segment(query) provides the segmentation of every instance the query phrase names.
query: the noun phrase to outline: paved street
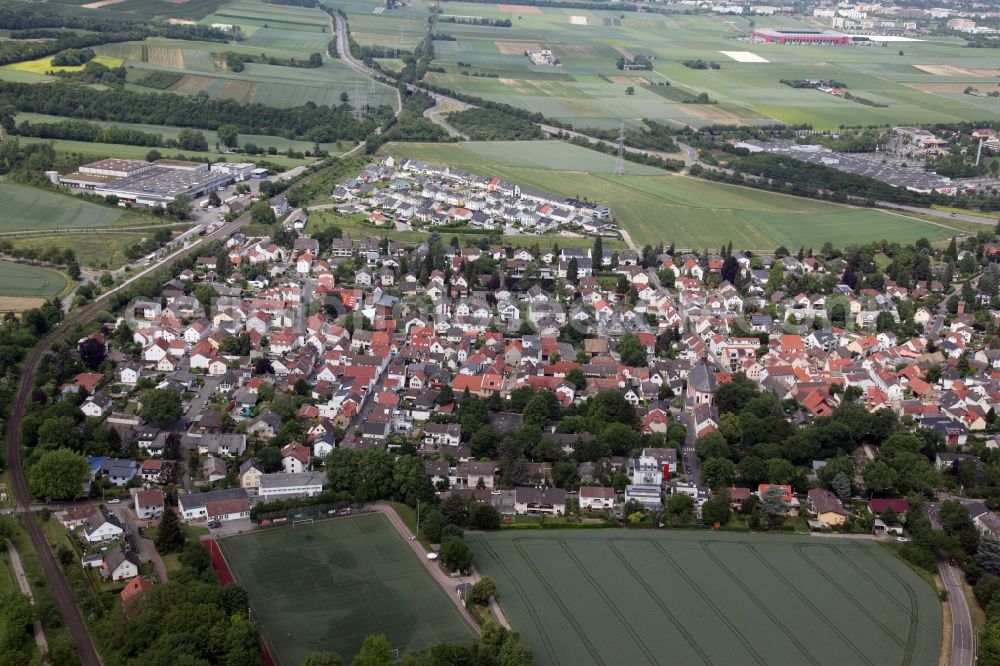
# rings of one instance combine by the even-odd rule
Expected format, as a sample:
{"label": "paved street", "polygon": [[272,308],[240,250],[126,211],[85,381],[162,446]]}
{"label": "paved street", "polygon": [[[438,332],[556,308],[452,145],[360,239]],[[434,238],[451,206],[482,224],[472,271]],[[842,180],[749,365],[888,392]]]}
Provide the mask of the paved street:
{"label": "paved street", "polygon": [[[940,553],[938,559],[938,569],[948,594],[948,601],[952,611],[952,640],[950,666],[973,666],[975,662],[975,647],[976,633],[972,623],[971,614],[962,582],[962,572]],[[927,515],[935,529],[941,529],[939,513],[941,503],[933,502],[928,505]],[[943,499],[955,499],[964,503],[972,501],[943,495]]]}

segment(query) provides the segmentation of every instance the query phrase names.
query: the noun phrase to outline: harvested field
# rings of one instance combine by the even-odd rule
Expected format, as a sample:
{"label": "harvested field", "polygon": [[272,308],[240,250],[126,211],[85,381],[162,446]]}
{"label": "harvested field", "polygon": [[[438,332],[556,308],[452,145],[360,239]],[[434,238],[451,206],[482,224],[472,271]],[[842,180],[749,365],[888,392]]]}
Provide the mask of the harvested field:
{"label": "harvested field", "polygon": [[683,107],[684,112],[691,117],[703,120],[707,120],[718,123],[733,124],[739,124],[740,120],[736,114],[720,109],[716,105],[702,104],[685,104]]}
{"label": "harvested field", "polygon": [[629,60],[634,60],[636,56],[630,51],[624,47],[619,46],[615,46],[614,49],[620,54],[624,57]]}
{"label": "harvested field", "polygon": [[182,50],[178,48],[170,48],[153,46],[148,47],[147,62],[154,65],[175,69],[185,69],[185,63],[184,54]]}
{"label": "harvested field", "polygon": [[963,93],[968,84],[911,84],[911,87],[926,93]]}
{"label": "harvested field", "polygon": [[587,17],[583,16],[577,16],[575,15],[570,17],[570,23],[573,25],[587,25],[588,23]]}
{"label": "harvested field", "polygon": [[206,89],[216,80],[209,77],[190,75],[185,75],[179,82],[171,86],[169,90],[176,92],[193,95]]}
{"label": "harvested field", "polygon": [[741,63],[768,63],[768,60],[754,53],[743,51],[721,51],[719,52],[734,60]]}
{"label": "harvested field", "polygon": [[972,71],[965,69],[949,65],[918,64],[913,66],[916,68],[927,73],[939,76],[976,76]]}
{"label": "harvested field", "polygon": [[530,42],[504,42],[498,41],[493,43],[501,55],[523,55],[524,51],[540,50],[543,48],[538,43]]}
{"label": "harvested field", "polygon": [[5,296],[0,296],[0,312],[21,312],[25,310],[38,307],[44,304],[45,300],[41,298]]}
{"label": "harvested field", "polygon": [[99,0],[99,1],[81,5],[82,8],[91,9],[96,9],[107,6],[112,5],[118,4],[126,0]]}
{"label": "harvested field", "polygon": [[636,84],[645,85],[651,84],[648,78],[642,77],[635,77],[618,75],[620,76],[614,76],[608,77],[615,83],[626,85],[632,85]]}
{"label": "harvested field", "polygon": [[219,99],[229,99],[246,103],[250,101],[256,91],[258,83],[249,81],[230,80],[222,91],[217,97]]}
{"label": "harvested field", "polygon": [[541,14],[542,10],[538,7],[534,6],[500,4],[498,4],[498,8],[499,12],[521,14]]}

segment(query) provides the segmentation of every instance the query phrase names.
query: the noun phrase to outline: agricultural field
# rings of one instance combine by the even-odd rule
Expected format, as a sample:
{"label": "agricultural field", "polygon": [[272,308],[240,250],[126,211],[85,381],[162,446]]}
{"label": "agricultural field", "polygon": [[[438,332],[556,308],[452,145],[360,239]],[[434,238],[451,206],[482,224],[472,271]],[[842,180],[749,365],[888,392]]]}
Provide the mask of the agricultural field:
{"label": "agricultural field", "polygon": [[697,532],[601,532],[586,530],[481,533],[467,537],[481,571],[497,582],[498,596],[514,628],[533,652],[535,664],[659,664],[667,654],[671,664],[812,664],[816,666],[914,664],[937,664],[942,638],[941,603],[932,587],[882,547],[870,542],[787,536]]}
{"label": "agricultural field", "polygon": [[255,617],[261,622],[265,638],[279,666],[297,666],[311,651],[334,650],[348,663],[358,650],[366,634],[385,633],[391,645],[402,653],[443,641],[470,642],[475,636],[452,602],[385,516],[377,514],[280,528],[222,539],[218,543],[237,582],[247,588]]}
{"label": "agricultural field", "polygon": [[[508,19],[514,24],[508,28],[438,21],[437,31],[456,41],[434,41],[435,65],[446,72],[429,72],[426,81],[487,99],[529,109],[577,127],[617,128],[621,120],[636,127],[644,118],[675,125],[806,123],[825,130],[844,125],[925,123],[987,120],[1000,118],[1000,98],[985,95],[999,88],[997,62],[986,50],[965,48],[960,40],[937,38],[878,46],[831,47],[757,44],[738,40],[752,31],[748,18],[649,13],[444,2],[442,19]],[[354,37],[362,44],[399,45],[399,27],[404,27],[403,46],[414,43],[409,35],[427,14],[426,3],[374,13],[381,4],[375,0],[325,1],[347,12]],[[855,95],[886,106],[872,107],[809,89],[793,89],[778,82],[782,79],[823,78],[844,82]],[[817,29],[818,25],[786,18],[755,17],[757,27]],[[618,58],[654,57],[650,71],[623,71],[616,68]],[[530,64],[524,51],[549,48],[559,59],[559,66]],[[689,69],[681,63],[699,59],[719,63],[718,70]],[[685,104],[704,91],[715,104]],[[977,93],[962,94],[970,84]]]}
{"label": "agricultural field", "polygon": [[400,7],[386,8],[386,3],[375,0],[321,0],[322,4],[332,9],[339,9],[347,15],[352,37],[362,46],[381,46],[412,51],[425,35],[427,30],[427,18],[431,3],[426,0],[415,0]]}
{"label": "agricultural field", "polygon": [[38,299],[38,302],[26,304],[26,307],[33,307],[39,304],[41,300],[59,293],[67,286],[66,278],[58,272],[41,267],[5,261],[0,261],[0,310],[7,310],[14,309],[9,302],[4,308],[4,297],[13,297],[17,299]]}
{"label": "agricultural field", "polygon": [[675,243],[679,248],[717,248],[730,241],[738,249],[770,251],[781,245],[791,248],[821,246],[825,241],[862,243],[886,239],[902,243],[924,238],[937,242],[963,232],[958,229],[903,215],[788,196],[677,175],[626,162],[626,176],[613,176],[614,158],[560,141],[441,144],[386,144],[380,152],[401,159],[411,158],[465,169],[481,175],[496,175],[515,183],[571,197],[586,198],[609,205],[618,223],[629,232],[636,244]]}
{"label": "agricultural field", "polygon": [[[53,58],[49,56],[37,59],[10,64],[4,67],[7,69],[38,74],[45,74],[50,71],[65,72],[70,72],[83,71],[86,65],[70,66],[52,66],[51,62]],[[93,58],[92,61],[110,68],[120,67],[124,61],[120,58],[104,55],[98,55]]]}
{"label": "agricultural field", "polygon": [[0,232],[46,229],[99,227],[110,225],[120,218],[122,213],[114,209],[89,203],[69,196],[25,186],[0,182],[0,210],[5,211],[0,217]]}

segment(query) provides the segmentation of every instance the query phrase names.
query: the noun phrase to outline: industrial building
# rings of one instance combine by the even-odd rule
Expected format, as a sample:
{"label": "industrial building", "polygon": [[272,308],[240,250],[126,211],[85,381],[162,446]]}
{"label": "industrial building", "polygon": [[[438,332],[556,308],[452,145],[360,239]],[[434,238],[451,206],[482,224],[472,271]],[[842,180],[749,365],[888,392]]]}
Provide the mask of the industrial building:
{"label": "industrial building", "polygon": [[54,183],[104,196],[117,196],[120,202],[147,207],[164,207],[181,195],[194,198],[239,181],[249,178],[255,169],[255,165],[251,163],[217,163],[210,166],[205,163],[163,159],[152,162],[136,160],[110,158],[80,166],[76,172],[64,175],[54,171],[47,172],[48,177]]}
{"label": "industrial building", "polygon": [[757,42],[780,44],[836,45],[848,45],[852,42],[850,36],[843,33],[832,31],[779,30],[772,29],[758,29],[753,32],[752,39]]}

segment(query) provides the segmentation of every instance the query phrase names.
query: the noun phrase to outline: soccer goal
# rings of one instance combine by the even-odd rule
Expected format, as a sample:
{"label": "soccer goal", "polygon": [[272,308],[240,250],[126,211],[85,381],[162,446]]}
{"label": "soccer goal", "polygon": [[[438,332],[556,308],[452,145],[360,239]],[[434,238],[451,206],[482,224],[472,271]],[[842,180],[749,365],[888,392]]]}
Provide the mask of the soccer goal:
{"label": "soccer goal", "polygon": [[291,525],[293,528],[300,525],[309,524],[313,524],[314,520],[313,518],[301,518],[292,520]]}

